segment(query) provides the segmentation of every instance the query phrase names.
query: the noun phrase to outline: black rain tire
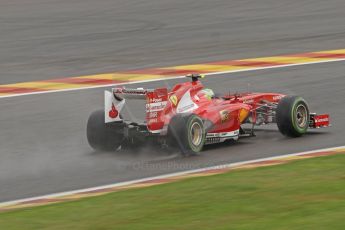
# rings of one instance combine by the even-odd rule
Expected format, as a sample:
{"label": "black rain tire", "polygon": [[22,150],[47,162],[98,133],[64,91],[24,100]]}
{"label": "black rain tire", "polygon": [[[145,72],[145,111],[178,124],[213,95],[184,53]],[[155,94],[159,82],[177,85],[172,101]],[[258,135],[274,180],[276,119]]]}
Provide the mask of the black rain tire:
{"label": "black rain tire", "polygon": [[170,122],[168,129],[168,137],[170,141],[170,145],[172,143],[178,146],[181,151],[184,155],[197,155],[202,149],[204,145],[206,138],[206,133],[205,129],[204,124],[201,118],[194,114],[178,114],[173,117]]}
{"label": "black rain tire", "polygon": [[306,102],[302,97],[296,96],[285,96],[279,101],[278,106],[276,112],[276,120],[279,131],[284,135],[290,137],[299,137],[306,133],[309,126],[309,110],[308,106]]}
{"label": "black rain tire", "polygon": [[101,151],[109,151],[116,150],[120,146],[123,141],[124,137],[124,122],[119,122],[105,123],[105,114],[103,110],[97,110],[92,113],[89,117],[87,124],[87,139],[89,144],[93,149]]}

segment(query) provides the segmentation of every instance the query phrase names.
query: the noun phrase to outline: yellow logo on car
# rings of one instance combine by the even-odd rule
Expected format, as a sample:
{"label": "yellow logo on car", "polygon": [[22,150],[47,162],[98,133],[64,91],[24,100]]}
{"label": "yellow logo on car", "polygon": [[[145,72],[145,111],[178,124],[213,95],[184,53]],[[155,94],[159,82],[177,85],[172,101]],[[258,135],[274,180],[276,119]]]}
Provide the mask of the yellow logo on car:
{"label": "yellow logo on car", "polygon": [[239,120],[241,124],[248,116],[249,112],[249,111],[245,109],[241,109],[239,115]]}
{"label": "yellow logo on car", "polygon": [[169,99],[174,106],[176,106],[178,102],[178,99],[176,95],[173,95],[169,97]]}

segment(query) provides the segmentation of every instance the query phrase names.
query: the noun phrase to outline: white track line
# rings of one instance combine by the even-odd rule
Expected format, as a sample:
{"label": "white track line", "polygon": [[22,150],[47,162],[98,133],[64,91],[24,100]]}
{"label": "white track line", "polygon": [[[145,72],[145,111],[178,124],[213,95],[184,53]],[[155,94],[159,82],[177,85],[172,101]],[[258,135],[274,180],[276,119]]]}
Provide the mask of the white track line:
{"label": "white track line", "polygon": [[345,146],[337,146],[339,147],[334,147],[314,150],[282,155],[271,157],[258,159],[233,163],[214,166],[184,171],[157,176],[144,178],[130,181],[111,184],[100,186],[90,188],[75,190],[64,192],[34,197],[4,202],[0,203],[0,208],[20,203],[25,202],[42,199],[48,199],[77,194],[83,192],[91,192],[97,190],[109,188],[113,188],[123,186],[130,185],[142,182],[158,179],[164,179],[188,174],[193,173],[198,173],[214,169],[231,168],[247,164],[254,163],[271,160],[276,160],[282,158],[293,156],[298,156],[327,151],[335,150],[340,149],[344,149]]}
{"label": "white track line", "polygon": [[[108,84],[91,86],[80,88],[63,89],[55,90],[43,91],[26,93],[9,95],[4,95],[0,96],[0,99],[5,98],[33,95],[42,94],[61,92],[72,91],[84,90],[91,89],[109,87],[113,87],[116,85],[126,85],[142,83],[153,82],[167,80],[177,79],[185,77],[186,76],[177,76],[175,77],[166,77],[157,79],[127,82],[115,84]],[[204,75],[216,75],[230,73],[246,72],[253,71],[269,69],[283,68],[286,67],[299,66],[315,64],[328,63],[336,62],[345,61],[345,58],[341,58],[339,59],[329,60],[319,61],[304,63],[300,63],[288,64],[272,66],[264,67],[258,67],[247,69],[233,70],[217,72],[211,72]]]}

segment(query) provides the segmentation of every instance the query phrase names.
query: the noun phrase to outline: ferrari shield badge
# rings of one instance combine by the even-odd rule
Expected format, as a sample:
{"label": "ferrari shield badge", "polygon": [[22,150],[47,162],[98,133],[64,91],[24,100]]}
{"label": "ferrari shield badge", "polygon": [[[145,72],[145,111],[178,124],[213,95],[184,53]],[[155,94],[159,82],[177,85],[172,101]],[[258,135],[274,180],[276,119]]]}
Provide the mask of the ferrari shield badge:
{"label": "ferrari shield badge", "polygon": [[225,110],[223,110],[218,113],[220,113],[221,123],[225,123],[226,122],[230,119],[230,115],[229,111]]}
{"label": "ferrari shield badge", "polygon": [[178,102],[178,99],[176,95],[173,95],[169,97],[169,99],[174,106],[176,106]]}

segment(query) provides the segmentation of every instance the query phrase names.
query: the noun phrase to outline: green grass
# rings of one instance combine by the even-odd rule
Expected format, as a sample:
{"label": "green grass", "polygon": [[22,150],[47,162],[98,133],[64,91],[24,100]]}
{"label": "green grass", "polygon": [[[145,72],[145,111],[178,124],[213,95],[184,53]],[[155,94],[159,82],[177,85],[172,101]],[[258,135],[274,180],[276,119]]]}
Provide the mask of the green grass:
{"label": "green grass", "polygon": [[0,214],[0,230],[22,229],[47,229],[51,230],[64,229],[90,229],[94,230],[103,229],[228,229],[345,229],[345,154],[304,160],[296,161],[283,165],[273,166],[247,170],[241,170],[214,176],[188,179],[178,182],[150,187],[113,193],[98,197],[84,199],[77,201],[13,211]]}

